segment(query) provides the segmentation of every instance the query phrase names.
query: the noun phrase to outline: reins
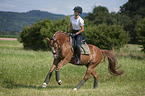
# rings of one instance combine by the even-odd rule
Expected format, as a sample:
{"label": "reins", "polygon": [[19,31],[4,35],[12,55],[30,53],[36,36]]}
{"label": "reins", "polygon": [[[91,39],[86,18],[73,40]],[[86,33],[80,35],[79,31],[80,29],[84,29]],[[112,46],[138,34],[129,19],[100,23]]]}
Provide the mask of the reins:
{"label": "reins", "polygon": [[[52,54],[58,54],[62,49],[69,41],[67,41],[60,49],[59,47],[59,50],[56,50],[58,51]],[[56,40],[57,44],[59,43],[57,41]],[[61,44],[59,44],[59,45],[60,45]]]}

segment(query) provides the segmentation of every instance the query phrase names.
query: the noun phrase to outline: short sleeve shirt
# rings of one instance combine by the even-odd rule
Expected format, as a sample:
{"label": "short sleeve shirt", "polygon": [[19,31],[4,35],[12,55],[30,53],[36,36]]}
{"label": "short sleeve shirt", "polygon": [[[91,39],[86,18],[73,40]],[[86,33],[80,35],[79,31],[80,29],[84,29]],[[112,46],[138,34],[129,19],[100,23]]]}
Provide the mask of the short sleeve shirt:
{"label": "short sleeve shirt", "polygon": [[71,16],[70,21],[74,30],[81,30],[81,26],[84,26],[84,21],[79,15],[79,18],[77,19],[75,19],[75,16]]}

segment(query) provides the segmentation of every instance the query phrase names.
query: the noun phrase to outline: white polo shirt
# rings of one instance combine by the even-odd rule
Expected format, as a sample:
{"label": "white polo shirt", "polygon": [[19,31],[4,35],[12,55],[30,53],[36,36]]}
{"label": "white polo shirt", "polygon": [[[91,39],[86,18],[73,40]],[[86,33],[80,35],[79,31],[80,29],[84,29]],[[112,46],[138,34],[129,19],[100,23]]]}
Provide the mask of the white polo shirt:
{"label": "white polo shirt", "polygon": [[79,18],[77,19],[75,19],[75,16],[71,16],[70,21],[74,30],[81,30],[81,26],[84,26],[84,21],[79,15]]}

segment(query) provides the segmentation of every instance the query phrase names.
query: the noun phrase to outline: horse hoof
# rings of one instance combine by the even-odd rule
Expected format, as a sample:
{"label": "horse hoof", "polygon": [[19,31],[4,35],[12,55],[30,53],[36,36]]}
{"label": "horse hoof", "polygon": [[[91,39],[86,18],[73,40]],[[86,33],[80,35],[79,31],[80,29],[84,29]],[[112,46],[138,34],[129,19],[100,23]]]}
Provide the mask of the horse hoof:
{"label": "horse hoof", "polygon": [[58,84],[61,85],[62,83],[61,79],[60,81],[59,79]]}
{"label": "horse hoof", "polygon": [[45,83],[43,83],[42,86],[44,88],[46,88],[47,84]]}
{"label": "horse hoof", "polygon": [[74,90],[77,90],[77,88],[74,88]]}

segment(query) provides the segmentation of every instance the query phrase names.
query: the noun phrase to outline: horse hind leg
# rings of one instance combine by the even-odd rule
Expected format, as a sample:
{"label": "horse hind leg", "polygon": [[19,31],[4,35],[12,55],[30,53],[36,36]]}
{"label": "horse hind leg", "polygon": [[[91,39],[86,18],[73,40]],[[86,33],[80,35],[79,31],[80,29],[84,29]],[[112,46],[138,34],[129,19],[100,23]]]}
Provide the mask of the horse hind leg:
{"label": "horse hind leg", "polygon": [[[74,90],[78,90],[89,78],[90,74],[90,72],[87,72],[84,78],[76,87],[75,89],[74,87]],[[98,75],[95,71],[95,70],[94,68],[91,74],[93,75],[94,79],[94,89],[98,87]]]}
{"label": "horse hind leg", "polygon": [[76,90],[80,89],[81,86],[88,80],[90,75],[92,72],[92,67],[88,67],[86,74],[84,78],[76,87],[76,88],[73,89]]}
{"label": "horse hind leg", "polygon": [[93,75],[94,79],[94,89],[98,87],[98,75],[95,70],[94,68],[91,74]]}

